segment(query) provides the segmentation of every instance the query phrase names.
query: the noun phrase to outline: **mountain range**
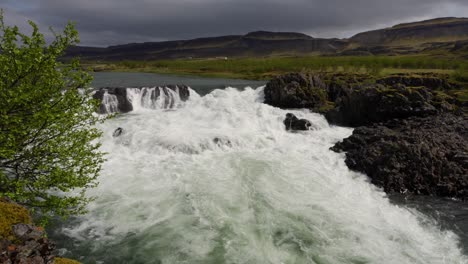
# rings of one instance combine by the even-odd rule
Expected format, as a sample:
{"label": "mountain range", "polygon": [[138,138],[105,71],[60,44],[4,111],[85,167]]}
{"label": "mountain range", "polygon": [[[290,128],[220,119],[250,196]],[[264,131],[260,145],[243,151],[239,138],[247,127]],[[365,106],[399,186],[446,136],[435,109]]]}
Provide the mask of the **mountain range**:
{"label": "mountain range", "polygon": [[145,60],[213,58],[250,57],[326,55],[352,55],[356,56],[375,55],[389,55],[414,54],[424,52],[448,52],[467,57],[468,51],[468,18],[447,17],[409,23],[400,24],[387,28],[359,33],[347,39],[330,38],[315,38],[302,33],[257,31],[242,35],[234,35],[184,40],[157,42],[134,43],[105,47],[94,47],[74,46],[69,48],[65,57],[74,57],[78,56],[85,60],[101,60],[105,61],[126,60]]}

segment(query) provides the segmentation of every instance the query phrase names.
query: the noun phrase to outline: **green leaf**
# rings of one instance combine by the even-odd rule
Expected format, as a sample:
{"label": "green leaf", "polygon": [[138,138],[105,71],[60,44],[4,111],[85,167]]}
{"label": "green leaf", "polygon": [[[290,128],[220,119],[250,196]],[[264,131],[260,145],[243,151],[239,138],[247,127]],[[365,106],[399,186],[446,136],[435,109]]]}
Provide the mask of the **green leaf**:
{"label": "green leaf", "polygon": [[77,88],[88,87],[92,77],[82,69],[78,60],[73,60],[68,64],[59,63],[60,57],[70,45],[78,44],[78,35],[73,23],[69,23],[61,34],[54,33],[56,39],[48,46],[36,24],[29,21],[32,31],[31,35],[22,34],[17,27],[9,27],[4,24],[2,11],[0,14],[0,86],[0,197],[7,196],[19,203],[29,206],[42,215],[57,215],[66,216],[85,212],[86,203],[91,199],[85,195],[86,189],[95,187],[104,157],[104,153],[100,152],[97,142],[101,135],[100,131],[94,128],[95,124],[104,121],[94,115],[97,103],[93,100],[85,100]]}

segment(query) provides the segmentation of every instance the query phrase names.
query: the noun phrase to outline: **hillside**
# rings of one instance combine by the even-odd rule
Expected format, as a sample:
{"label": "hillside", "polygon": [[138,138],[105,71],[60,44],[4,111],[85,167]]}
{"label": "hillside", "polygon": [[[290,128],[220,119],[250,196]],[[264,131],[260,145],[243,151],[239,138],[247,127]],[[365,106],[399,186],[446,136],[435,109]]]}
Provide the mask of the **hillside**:
{"label": "hillside", "polygon": [[424,43],[437,42],[453,42],[463,40],[468,40],[468,18],[438,18],[429,20],[410,23],[399,24],[389,28],[388,28],[360,33],[350,38],[350,42],[357,44],[360,46],[402,46],[419,45]]}
{"label": "hillside", "polygon": [[243,35],[237,35],[159,42],[133,43],[102,48],[90,47],[73,47],[68,50],[66,57],[79,56],[86,60],[114,61],[125,60],[148,60],[241,57],[267,57],[290,56],[325,55],[388,55],[411,54],[426,52],[444,52],[466,57],[468,49],[468,18],[438,18],[429,20],[410,23],[399,24],[389,28],[360,33],[348,39],[331,39],[315,38],[301,33],[256,31]]}
{"label": "hillside", "polygon": [[80,56],[86,59],[111,60],[119,60],[123,59],[138,60],[171,59],[180,58],[204,58],[227,57],[265,56],[286,55],[323,54],[334,54],[348,45],[348,41],[336,39],[325,39],[313,38],[304,34],[282,32],[278,33],[274,32],[259,31],[257,32],[252,32],[242,36],[227,36],[186,40],[159,42],[135,43],[104,48],[84,47],[73,47],[69,49],[67,56]]}

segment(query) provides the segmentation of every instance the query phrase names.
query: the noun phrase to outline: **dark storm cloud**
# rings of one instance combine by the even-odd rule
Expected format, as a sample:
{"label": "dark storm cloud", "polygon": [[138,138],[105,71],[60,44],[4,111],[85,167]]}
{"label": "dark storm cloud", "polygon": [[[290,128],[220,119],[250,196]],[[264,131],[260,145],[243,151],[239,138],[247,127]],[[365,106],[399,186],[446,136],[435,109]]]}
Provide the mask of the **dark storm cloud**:
{"label": "dark storm cloud", "polygon": [[5,8],[7,21],[23,25],[25,18],[31,19],[43,26],[62,27],[69,20],[76,21],[83,45],[107,45],[121,43],[166,40],[245,33],[256,30],[287,31],[303,32],[318,37],[347,37],[360,31],[382,27],[401,22],[444,16],[468,16],[468,1],[464,0],[353,0],[292,0],[286,1],[270,0],[127,0],[1,0],[5,3],[1,7]]}

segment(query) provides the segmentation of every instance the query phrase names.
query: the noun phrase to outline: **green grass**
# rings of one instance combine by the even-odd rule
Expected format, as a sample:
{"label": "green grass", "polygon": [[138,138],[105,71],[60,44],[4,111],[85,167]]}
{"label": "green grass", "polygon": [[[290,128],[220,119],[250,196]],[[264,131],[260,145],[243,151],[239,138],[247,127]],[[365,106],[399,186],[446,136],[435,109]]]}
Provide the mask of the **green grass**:
{"label": "green grass", "polygon": [[462,69],[457,69],[457,70],[453,72],[452,76],[454,80],[463,83],[468,83],[468,69],[466,68]]}
{"label": "green grass", "polygon": [[296,72],[306,70],[336,72],[364,73],[375,75],[399,73],[431,72],[451,74],[458,69],[468,69],[468,60],[447,57],[419,56],[368,56],[364,57],[344,56],[337,57],[315,56],[308,57],[285,57],[263,58],[240,58],[224,60],[220,59],[174,60],[150,61],[127,61],[103,63],[99,63],[87,62],[89,66],[98,71],[119,71],[165,73],[172,74],[194,75],[212,77],[222,77],[264,80],[271,78],[273,76],[289,72]]}

